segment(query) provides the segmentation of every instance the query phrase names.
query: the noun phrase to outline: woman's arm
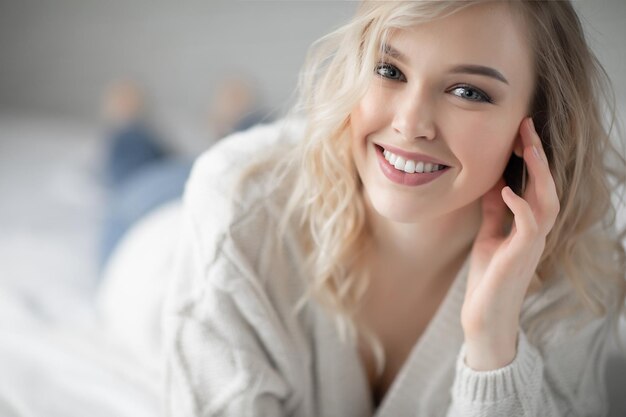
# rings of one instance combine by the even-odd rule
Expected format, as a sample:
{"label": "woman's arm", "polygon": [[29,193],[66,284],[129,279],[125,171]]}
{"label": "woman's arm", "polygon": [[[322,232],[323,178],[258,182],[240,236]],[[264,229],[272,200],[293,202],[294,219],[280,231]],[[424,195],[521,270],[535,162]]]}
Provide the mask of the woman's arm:
{"label": "woman's arm", "polygon": [[259,155],[281,146],[285,141],[299,138],[303,127],[300,122],[281,120],[269,125],[259,126],[223,139],[200,157],[195,163],[185,188],[181,218],[181,235],[164,310],[163,330],[166,359],[165,409],[168,416],[253,416],[314,415],[303,393],[309,392],[310,366],[295,323],[291,321],[292,301],[286,293],[286,287],[278,291],[270,285],[269,272],[261,268],[276,261],[276,255],[264,239],[275,231],[276,216],[265,204],[266,190],[272,178],[269,172],[259,172],[242,187],[241,179]]}
{"label": "woman's arm", "polygon": [[[258,296],[242,278],[241,274],[227,257],[219,256],[208,263],[206,254],[214,252],[200,244],[200,240],[196,235],[199,229],[193,225],[189,215],[183,215],[184,227],[178,251],[172,286],[164,316],[166,366],[165,373],[165,415],[174,417],[243,416],[276,417],[288,414],[287,407],[290,389],[286,381],[273,364],[272,354],[277,352],[264,342],[272,331],[272,322],[264,322],[263,313],[259,309]],[[276,345],[282,344],[277,340]]]}
{"label": "woman's arm", "polygon": [[597,416],[606,415],[607,403],[604,377],[611,322],[606,317],[593,320],[575,332],[565,323],[560,323],[557,329],[552,329],[548,343],[540,350],[531,344],[523,330],[519,330],[515,359],[503,368],[487,371],[475,371],[466,364],[466,344],[462,348],[457,360],[455,380],[452,391],[452,403],[447,413],[448,417],[498,416],[517,417]]}

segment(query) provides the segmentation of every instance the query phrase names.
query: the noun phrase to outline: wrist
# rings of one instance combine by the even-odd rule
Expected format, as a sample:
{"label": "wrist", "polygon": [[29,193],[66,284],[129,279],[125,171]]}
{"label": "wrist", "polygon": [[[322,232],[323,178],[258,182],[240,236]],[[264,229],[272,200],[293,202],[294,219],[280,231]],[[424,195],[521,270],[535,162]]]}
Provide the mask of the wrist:
{"label": "wrist", "polygon": [[517,331],[513,336],[505,337],[492,337],[488,336],[476,337],[465,337],[465,364],[472,369],[476,371],[486,371],[498,369],[507,366],[515,359],[517,352]]}

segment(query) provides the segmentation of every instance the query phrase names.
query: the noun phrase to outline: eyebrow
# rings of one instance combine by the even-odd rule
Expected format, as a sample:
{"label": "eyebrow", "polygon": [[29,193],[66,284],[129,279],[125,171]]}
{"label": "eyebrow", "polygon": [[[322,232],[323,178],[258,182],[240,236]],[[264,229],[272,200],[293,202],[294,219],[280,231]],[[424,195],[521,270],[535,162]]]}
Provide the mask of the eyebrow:
{"label": "eyebrow", "polygon": [[406,59],[402,53],[398,51],[388,44],[383,44],[383,53],[397,59],[402,62],[406,62]]}
{"label": "eyebrow", "polygon": [[481,75],[493,78],[502,82],[508,85],[509,83],[507,80],[500,72],[493,68],[480,65],[468,64],[460,64],[450,69],[450,73],[465,73],[470,74]]}
{"label": "eyebrow", "polygon": [[[471,64],[460,64],[451,68],[448,72],[457,74],[462,73],[486,76],[497,80],[509,85],[508,80],[497,70],[493,68],[481,65]],[[384,54],[392,57],[406,64],[407,60],[406,57],[400,52],[387,44],[383,44],[383,50]]]}

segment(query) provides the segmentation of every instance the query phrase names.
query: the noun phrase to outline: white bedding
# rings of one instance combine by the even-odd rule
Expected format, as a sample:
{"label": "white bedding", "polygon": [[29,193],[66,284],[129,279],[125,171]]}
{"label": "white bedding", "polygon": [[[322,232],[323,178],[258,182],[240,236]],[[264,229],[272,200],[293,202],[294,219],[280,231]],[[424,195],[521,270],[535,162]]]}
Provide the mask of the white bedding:
{"label": "white bedding", "polygon": [[0,252],[0,282],[2,286],[11,288],[42,316],[51,320],[69,320],[89,323],[93,318],[85,310],[84,300],[87,295],[93,293],[96,283],[96,244],[97,228],[101,217],[103,193],[98,181],[101,147],[96,128],[74,123],[36,117],[17,117],[1,116],[0,121]]}
{"label": "white bedding", "polygon": [[123,340],[116,338],[102,327],[94,302],[98,283],[96,268],[97,235],[102,208],[102,192],[98,179],[102,147],[95,127],[37,117],[13,117],[0,115],[0,416],[49,417],[119,416],[148,417],[157,416],[160,405],[158,363],[145,364],[139,361]]}
{"label": "white bedding", "polygon": [[2,318],[0,336],[0,416],[32,416],[63,417],[105,416],[154,417],[159,415],[159,375],[152,374],[121,346],[96,329],[81,329],[63,324],[52,324],[15,302],[16,298],[6,290],[0,294],[0,315]]}

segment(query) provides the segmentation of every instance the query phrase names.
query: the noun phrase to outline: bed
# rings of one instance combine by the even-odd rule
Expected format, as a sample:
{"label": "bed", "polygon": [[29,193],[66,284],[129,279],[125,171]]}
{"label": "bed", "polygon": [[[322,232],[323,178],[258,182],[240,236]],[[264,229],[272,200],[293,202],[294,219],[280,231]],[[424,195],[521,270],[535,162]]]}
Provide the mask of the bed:
{"label": "bed", "polygon": [[96,127],[52,118],[2,115],[0,119],[0,228],[0,391],[0,416],[42,416],[53,417],[116,416],[151,417],[159,415],[159,360],[145,360],[103,320],[102,307],[107,303],[103,284],[98,277],[96,259],[98,227],[102,213],[103,191],[99,182],[102,143]]}

